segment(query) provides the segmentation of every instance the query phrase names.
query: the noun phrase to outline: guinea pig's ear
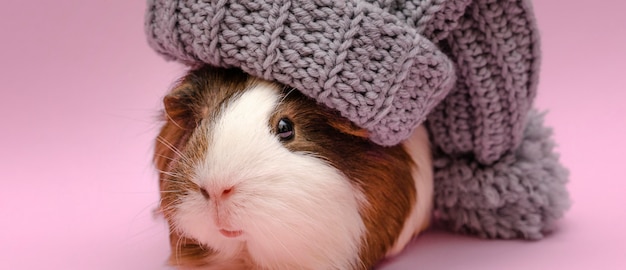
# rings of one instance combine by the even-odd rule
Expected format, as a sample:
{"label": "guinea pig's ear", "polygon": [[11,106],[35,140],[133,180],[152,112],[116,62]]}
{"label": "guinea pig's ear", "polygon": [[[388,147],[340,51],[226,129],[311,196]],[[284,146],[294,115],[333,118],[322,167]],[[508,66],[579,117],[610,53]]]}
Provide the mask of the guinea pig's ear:
{"label": "guinea pig's ear", "polygon": [[180,128],[186,130],[194,129],[198,124],[200,116],[198,114],[196,106],[198,106],[196,101],[192,94],[193,93],[192,86],[186,83],[182,83],[174,89],[171,93],[164,97],[163,102],[165,110],[166,118]]}
{"label": "guinea pig's ear", "polygon": [[342,132],[343,133],[361,138],[366,139],[368,138],[369,134],[367,130],[358,126],[349,120],[339,115],[335,117],[330,117],[329,124],[334,128]]}

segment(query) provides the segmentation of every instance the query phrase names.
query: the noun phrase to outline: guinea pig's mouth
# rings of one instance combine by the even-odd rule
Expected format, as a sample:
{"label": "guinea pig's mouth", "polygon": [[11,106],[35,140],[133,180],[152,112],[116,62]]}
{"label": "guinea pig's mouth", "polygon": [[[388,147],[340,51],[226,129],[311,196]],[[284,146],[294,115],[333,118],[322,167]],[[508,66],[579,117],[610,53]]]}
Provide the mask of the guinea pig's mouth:
{"label": "guinea pig's mouth", "polygon": [[241,230],[229,231],[231,230],[220,229],[219,232],[226,237],[230,238],[234,238],[242,235],[243,233],[243,231]]}

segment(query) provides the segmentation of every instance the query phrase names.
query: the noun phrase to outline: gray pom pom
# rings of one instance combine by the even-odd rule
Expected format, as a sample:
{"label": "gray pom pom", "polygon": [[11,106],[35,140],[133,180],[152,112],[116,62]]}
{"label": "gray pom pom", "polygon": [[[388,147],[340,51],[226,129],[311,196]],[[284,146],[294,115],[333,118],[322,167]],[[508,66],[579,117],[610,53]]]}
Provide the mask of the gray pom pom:
{"label": "gray pom pom", "polygon": [[514,238],[537,239],[543,238],[545,233],[550,231],[555,220],[561,217],[570,205],[569,195],[565,187],[569,172],[558,162],[558,155],[553,152],[554,144],[551,138],[552,130],[543,126],[543,115],[533,110],[529,115],[522,142],[518,148],[506,154],[494,164],[486,166],[479,163],[471,156],[450,157],[435,149],[435,218],[442,225],[456,232],[471,234],[486,238],[500,238],[507,239]]}

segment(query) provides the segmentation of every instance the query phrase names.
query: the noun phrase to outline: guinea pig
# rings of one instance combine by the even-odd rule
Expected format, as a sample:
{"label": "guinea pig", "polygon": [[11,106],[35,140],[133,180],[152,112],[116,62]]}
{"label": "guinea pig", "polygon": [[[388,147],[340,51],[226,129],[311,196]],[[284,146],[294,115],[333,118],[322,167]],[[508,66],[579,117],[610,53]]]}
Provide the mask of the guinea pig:
{"label": "guinea pig", "polygon": [[316,102],[293,88],[256,78],[235,69],[224,69],[205,66],[190,71],[164,99],[163,125],[156,140],[154,160],[159,173],[160,199],[159,208],[169,225],[171,248],[170,264],[182,269],[370,269],[382,259],[398,254],[412,238],[429,225],[433,197],[433,176],[430,146],[426,129],[420,126],[403,144],[391,147],[380,146],[368,140],[368,132],[354,124],[338,112]]}

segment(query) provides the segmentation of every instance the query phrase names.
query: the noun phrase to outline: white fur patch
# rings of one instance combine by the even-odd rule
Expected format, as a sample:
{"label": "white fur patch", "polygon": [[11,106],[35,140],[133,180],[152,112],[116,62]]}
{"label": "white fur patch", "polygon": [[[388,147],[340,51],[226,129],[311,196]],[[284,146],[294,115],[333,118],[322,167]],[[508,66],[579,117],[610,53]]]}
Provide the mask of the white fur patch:
{"label": "white fur patch", "polygon": [[[252,260],[262,268],[273,269],[353,269],[358,263],[358,256],[365,227],[358,211],[359,205],[358,200],[364,196],[337,170],[323,161],[310,155],[290,151],[283,146],[269,126],[270,117],[277,105],[280,97],[277,88],[270,84],[262,83],[245,92],[240,96],[228,103],[216,120],[208,125],[208,148],[206,157],[195,167],[195,176],[190,179],[213,195],[209,201],[198,192],[194,191],[182,198],[175,219],[176,226],[183,234],[217,250],[226,259],[248,253]],[[219,229],[242,230],[243,235],[229,239],[220,233]],[[227,199],[218,200],[221,191],[233,187]]]}
{"label": "white fur patch", "polygon": [[398,239],[392,249],[387,252],[388,257],[396,255],[401,252],[412,238],[427,227],[430,221],[430,216],[432,209],[434,188],[432,159],[430,149],[427,131],[423,126],[419,126],[414,132],[411,137],[403,143],[404,147],[414,161],[415,166],[412,170],[412,174],[416,190],[416,199],[410,214],[404,225],[403,229]]}

